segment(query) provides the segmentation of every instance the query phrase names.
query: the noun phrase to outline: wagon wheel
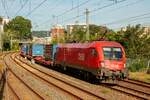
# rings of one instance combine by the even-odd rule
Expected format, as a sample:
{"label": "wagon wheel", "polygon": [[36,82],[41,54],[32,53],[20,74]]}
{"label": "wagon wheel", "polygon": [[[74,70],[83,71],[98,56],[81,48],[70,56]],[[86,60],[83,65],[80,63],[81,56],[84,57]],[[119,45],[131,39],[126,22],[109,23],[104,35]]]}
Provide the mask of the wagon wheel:
{"label": "wagon wheel", "polygon": [[31,63],[34,64],[35,64],[35,60],[33,59],[31,59]]}

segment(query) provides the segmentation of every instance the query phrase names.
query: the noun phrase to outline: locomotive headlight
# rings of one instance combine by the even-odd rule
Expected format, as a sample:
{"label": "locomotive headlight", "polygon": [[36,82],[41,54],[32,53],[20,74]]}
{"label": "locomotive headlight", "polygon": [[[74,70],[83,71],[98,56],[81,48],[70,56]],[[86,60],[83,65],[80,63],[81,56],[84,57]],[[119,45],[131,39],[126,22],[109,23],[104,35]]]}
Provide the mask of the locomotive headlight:
{"label": "locomotive headlight", "polygon": [[101,64],[101,67],[105,67],[105,63],[103,61],[99,63]]}
{"label": "locomotive headlight", "polygon": [[124,69],[126,66],[126,64],[124,64]]}

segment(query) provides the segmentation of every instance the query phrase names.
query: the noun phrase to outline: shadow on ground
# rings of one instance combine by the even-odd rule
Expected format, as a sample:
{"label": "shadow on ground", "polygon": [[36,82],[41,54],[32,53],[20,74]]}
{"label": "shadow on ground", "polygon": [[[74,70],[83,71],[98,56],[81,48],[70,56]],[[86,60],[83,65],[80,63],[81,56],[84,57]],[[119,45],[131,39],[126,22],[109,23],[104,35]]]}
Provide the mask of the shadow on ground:
{"label": "shadow on ground", "polygon": [[3,73],[1,78],[0,81],[0,100],[4,99],[3,98],[4,87],[6,82],[5,75],[5,73]]}

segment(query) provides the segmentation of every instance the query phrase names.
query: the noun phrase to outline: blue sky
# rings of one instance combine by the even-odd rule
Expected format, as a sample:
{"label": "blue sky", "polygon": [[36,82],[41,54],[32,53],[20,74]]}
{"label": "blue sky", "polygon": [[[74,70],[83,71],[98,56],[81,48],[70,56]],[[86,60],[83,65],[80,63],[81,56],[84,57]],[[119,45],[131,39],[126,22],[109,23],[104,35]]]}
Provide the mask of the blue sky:
{"label": "blue sky", "polygon": [[[116,30],[128,25],[129,24],[133,24],[131,25],[137,24],[150,25],[150,14],[146,13],[150,13],[150,0],[116,0],[119,3],[114,2],[115,0],[1,0],[0,3],[0,16],[5,16],[6,18],[7,14],[11,19],[19,15],[19,16],[23,16],[31,20],[32,21],[33,29],[31,30],[50,30],[51,26],[56,23],[60,24],[64,26],[67,24],[76,23],[74,22],[79,21],[79,23],[85,23],[85,9],[88,8],[90,12],[89,22],[95,24],[99,25],[103,25]],[[138,17],[135,17],[135,19],[127,19],[126,18],[142,15],[143,14],[148,14],[146,15]],[[35,8],[43,1],[45,1],[42,5],[37,8],[38,9],[32,10]],[[97,8],[102,8],[100,9],[94,12],[94,9],[99,9]],[[81,4],[83,6],[77,7],[75,7]],[[104,7],[108,5],[112,5],[107,7]],[[21,9],[18,13],[16,12],[20,9]],[[67,12],[68,13],[63,14],[63,12]],[[57,16],[60,15],[59,17],[55,17],[53,16]],[[31,12],[30,16],[28,14]],[[76,17],[76,16],[80,16],[81,17]],[[66,11],[70,10],[69,12]],[[127,20],[121,20],[125,19]]]}

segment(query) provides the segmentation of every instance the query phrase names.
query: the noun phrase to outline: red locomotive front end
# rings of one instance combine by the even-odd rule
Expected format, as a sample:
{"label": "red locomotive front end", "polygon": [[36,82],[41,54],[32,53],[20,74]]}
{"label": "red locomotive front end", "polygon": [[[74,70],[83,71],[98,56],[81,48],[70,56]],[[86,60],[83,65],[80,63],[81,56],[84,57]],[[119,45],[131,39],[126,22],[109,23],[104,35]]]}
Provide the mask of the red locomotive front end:
{"label": "red locomotive front end", "polygon": [[126,68],[126,60],[124,48],[118,43],[114,42],[106,42],[102,44],[101,45],[99,49],[100,53],[99,51],[100,59],[100,71],[98,73],[100,74],[97,74],[97,76],[103,79],[107,78],[116,79],[123,79],[127,77],[128,77],[128,72]]}

